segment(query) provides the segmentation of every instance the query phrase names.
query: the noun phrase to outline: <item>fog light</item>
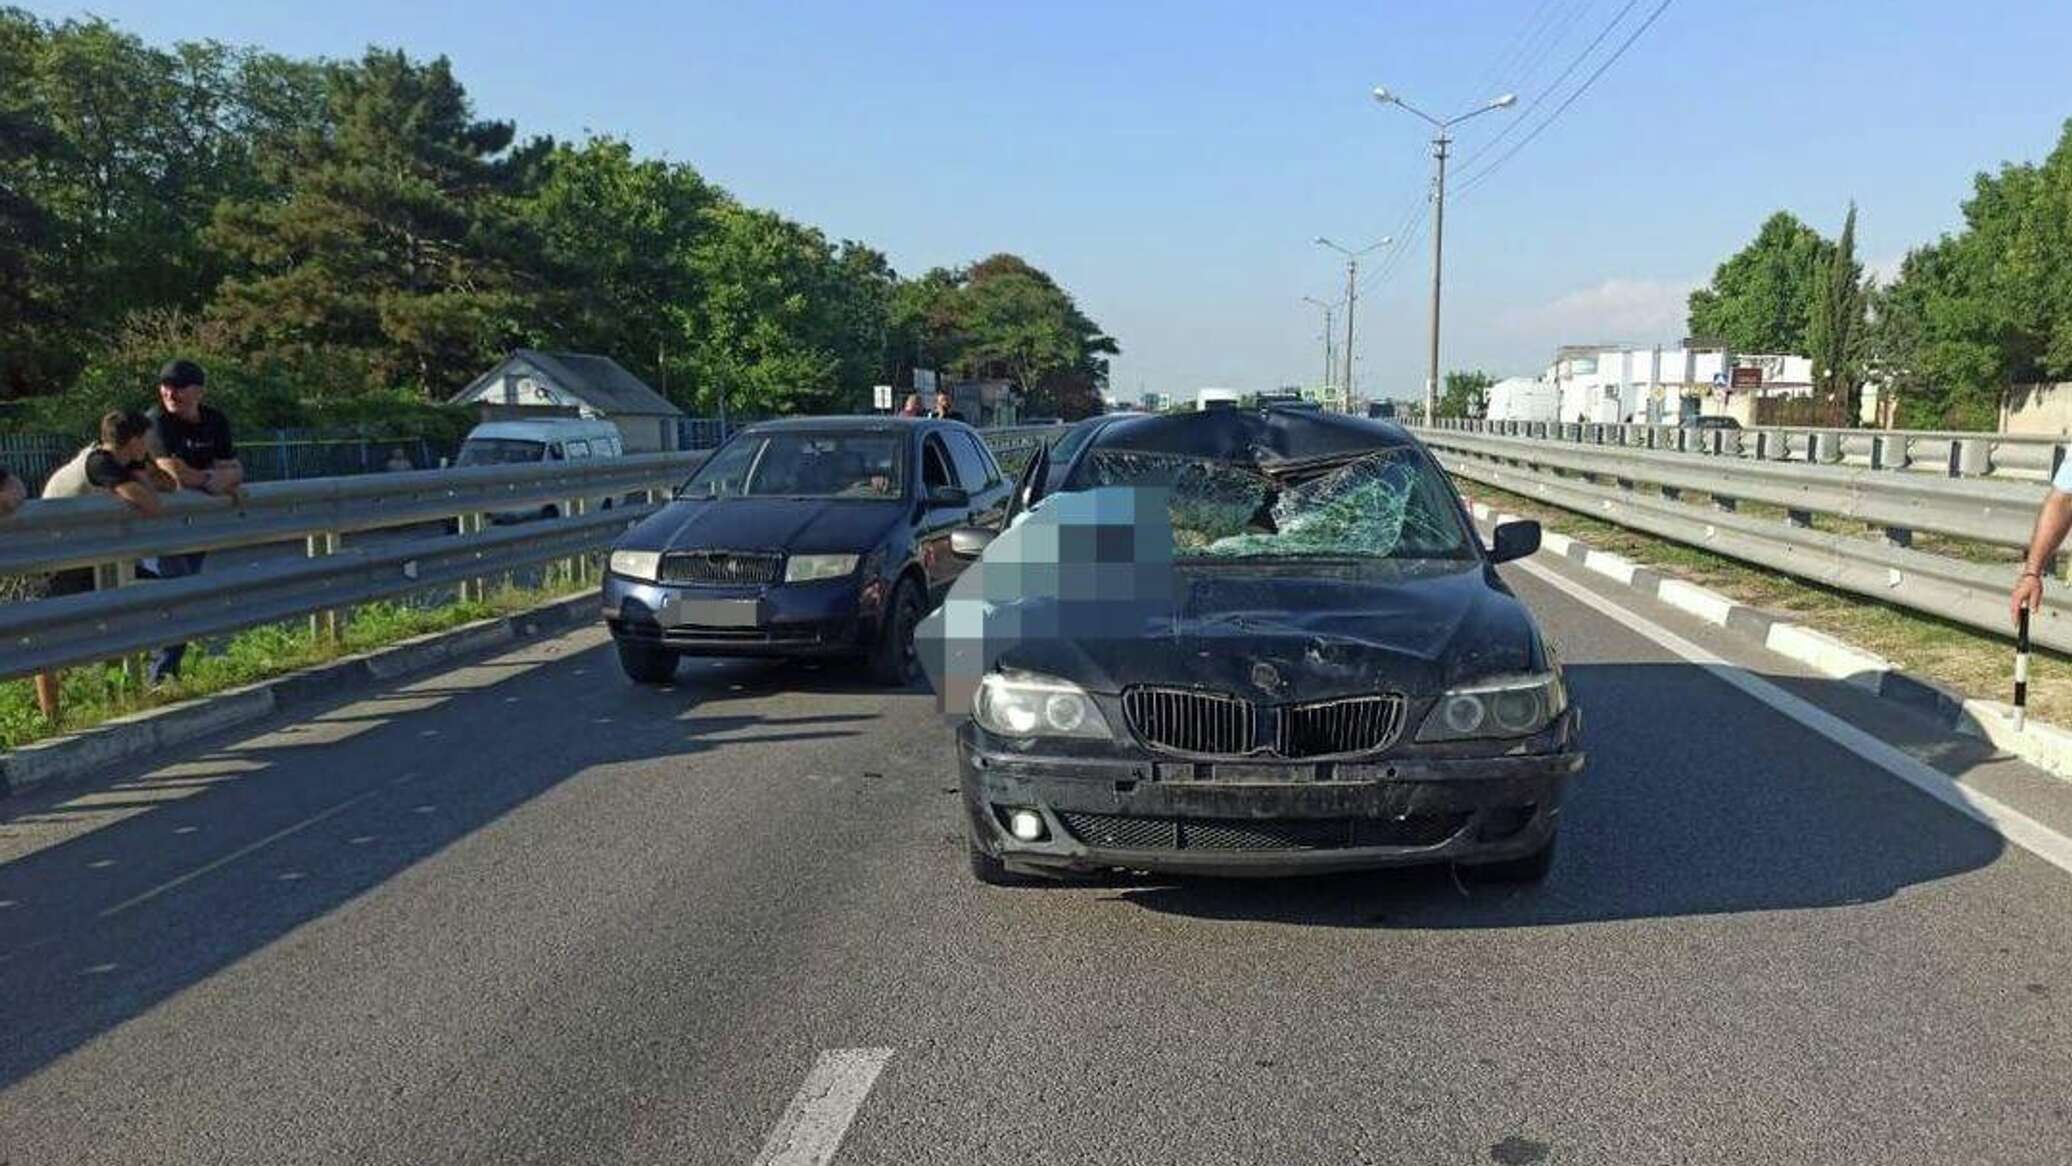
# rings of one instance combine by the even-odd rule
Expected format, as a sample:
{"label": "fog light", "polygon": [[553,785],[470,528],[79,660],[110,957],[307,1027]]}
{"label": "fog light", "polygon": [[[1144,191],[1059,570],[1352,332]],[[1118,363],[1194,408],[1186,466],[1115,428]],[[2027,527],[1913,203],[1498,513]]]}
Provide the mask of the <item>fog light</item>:
{"label": "fog light", "polygon": [[1009,819],[1010,832],[1020,841],[1029,842],[1036,841],[1043,837],[1045,830],[1043,819],[1037,812],[1027,809],[1019,809],[1011,812]]}

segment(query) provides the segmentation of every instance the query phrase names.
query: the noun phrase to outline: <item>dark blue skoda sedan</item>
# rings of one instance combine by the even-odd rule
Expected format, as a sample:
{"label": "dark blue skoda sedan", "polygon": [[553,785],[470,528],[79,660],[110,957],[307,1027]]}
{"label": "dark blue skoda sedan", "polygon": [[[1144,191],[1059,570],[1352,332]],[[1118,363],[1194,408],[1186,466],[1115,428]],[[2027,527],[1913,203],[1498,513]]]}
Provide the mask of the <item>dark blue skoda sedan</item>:
{"label": "dark blue skoda sedan", "polygon": [[951,552],[950,533],[960,527],[999,527],[1012,486],[974,428],[959,422],[930,419],[837,417],[778,420],[746,428],[713,453],[667,506],[629,531],[613,547],[603,588],[603,611],[625,673],[637,683],[664,683],[673,677],[680,656],[860,657],[885,684],[908,684],[918,675],[913,629],[969,561]]}

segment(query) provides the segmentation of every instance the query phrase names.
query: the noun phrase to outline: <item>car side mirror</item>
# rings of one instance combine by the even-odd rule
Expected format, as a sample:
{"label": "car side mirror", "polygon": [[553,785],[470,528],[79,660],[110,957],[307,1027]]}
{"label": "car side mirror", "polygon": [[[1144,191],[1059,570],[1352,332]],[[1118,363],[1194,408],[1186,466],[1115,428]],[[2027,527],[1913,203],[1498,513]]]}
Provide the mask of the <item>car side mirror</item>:
{"label": "car side mirror", "polygon": [[1498,525],[1493,532],[1491,555],[1492,562],[1501,563],[1523,558],[1535,553],[1541,547],[1542,531],[1540,523],[1535,520],[1519,520]]}
{"label": "car side mirror", "polygon": [[959,559],[978,559],[996,536],[996,532],[980,527],[959,527],[950,531],[950,548],[953,555]]}
{"label": "car side mirror", "polygon": [[958,507],[969,506],[969,492],[959,486],[937,485],[929,489],[927,500],[931,507]]}

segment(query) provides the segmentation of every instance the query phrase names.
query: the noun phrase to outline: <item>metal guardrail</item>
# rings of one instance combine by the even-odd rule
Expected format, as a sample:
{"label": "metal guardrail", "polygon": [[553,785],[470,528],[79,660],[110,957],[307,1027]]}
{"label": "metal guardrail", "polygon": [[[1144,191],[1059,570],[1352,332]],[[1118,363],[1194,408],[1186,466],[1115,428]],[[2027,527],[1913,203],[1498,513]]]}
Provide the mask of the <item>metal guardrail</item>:
{"label": "metal guardrail", "polygon": [[2072,446],[2072,437],[1969,432],[1815,428],[1766,426],[1740,429],[1702,429],[1660,425],[1443,419],[1432,429],[1443,432],[1532,439],[1595,446],[1605,445],[1756,460],[1849,466],[1947,476],[2041,480],[2050,477]]}
{"label": "metal guardrail", "polygon": [[[2038,485],[1970,479],[1938,479],[1829,466],[1725,465],[1711,458],[1620,449],[1582,450],[1564,443],[1471,435],[1452,430],[1419,429],[1418,434],[1454,475],[1596,518],[2002,636],[2012,634],[2006,616],[2012,569],[1922,552],[1908,547],[1913,529],[1932,530],[2003,546],[2025,546],[2040,492]],[[2049,588],[2031,627],[2036,643],[2072,653],[2072,597]],[[1884,542],[1814,529],[1806,520],[1816,512],[1885,526]],[[1764,501],[1786,507],[1793,517],[1785,523],[1736,512],[1738,501]],[[1710,495],[1710,508],[1679,500],[1683,491]]]}
{"label": "metal guardrail", "polygon": [[1441,430],[1418,430],[1427,445],[1493,460],[1512,461],[1568,473],[1607,475],[1621,481],[1707,494],[1714,498],[1763,503],[1805,514],[1829,514],[1882,527],[1898,542],[1909,541],[1912,531],[1920,530],[2008,546],[2026,546],[2039,496],[2038,484],[1893,473],[1834,465],[1743,461],[1689,454],[1498,437]]}
{"label": "metal guardrail", "polygon": [[[79,567],[99,568],[107,589],[61,598],[0,604],[0,679],[126,655],[164,643],[198,639],[449,584],[478,587],[478,580],[542,561],[575,557],[601,550],[633,522],[653,511],[652,498],[685,479],[708,455],[700,452],[632,456],[591,461],[401,472],[253,485],[237,501],[186,494],[168,496],[164,514],[147,519],[110,497],[36,501],[0,524],[0,576],[36,576]],[[207,572],[131,588],[129,565],[141,557],[306,539],[309,558]],[[459,534],[410,539],[377,547],[338,549],[340,535],[458,517]],[[1068,431],[1064,426],[1025,426],[982,431],[995,452],[1011,458]],[[485,531],[485,515],[557,505],[562,515],[511,529]],[[588,502],[641,495],[645,503],[587,514]]]}
{"label": "metal guardrail", "polygon": [[50,600],[0,604],[0,644],[5,646],[0,678],[16,677],[150,649],[168,642],[205,638],[446,584],[458,584],[543,561],[585,554],[606,545],[655,506],[644,505],[475,534],[443,536],[274,564],[257,565]]}
{"label": "metal guardrail", "polygon": [[599,498],[666,487],[687,477],[706,455],[671,453],[573,462],[474,467],[257,484],[246,488],[242,502],[182,493],[165,498],[165,514],[147,519],[107,496],[33,502],[0,525],[0,575],[44,572],[176,552],[208,550],[405,525],[463,514],[508,512],[578,498]]}

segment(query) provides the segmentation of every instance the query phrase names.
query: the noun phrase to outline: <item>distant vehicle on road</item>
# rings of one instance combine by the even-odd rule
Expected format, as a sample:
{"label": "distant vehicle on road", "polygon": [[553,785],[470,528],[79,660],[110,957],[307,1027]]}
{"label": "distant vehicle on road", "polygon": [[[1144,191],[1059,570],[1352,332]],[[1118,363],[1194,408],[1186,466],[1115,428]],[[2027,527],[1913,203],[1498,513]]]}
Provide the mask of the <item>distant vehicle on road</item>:
{"label": "distant vehicle on road", "polygon": [[1738,430],[1742,428],[1738,420],[1730,416],[1717,415],[1713,416],[1684,416],[1679,427],[1703,430],[1707,429]]}
{"label": "distant vehicle on road", "polygon": [[1064,424],[1061,418],[1055,417],[1033,417],[1023,420],[1021,424],[1029,426],[1052,426]]}
{"label": "distant vehicle on road", "polygon": [[1213,408],[1236,407],[1240,401],[1242,395],[1236,389],[1222,388],[1204,388],[1197,391],[1196,410],[1207,410]]}
{"label": "distant vehicle on road", "polygon": [[1557,382],[1527,377],[1512,377],[1498,381],[1488,389],[1485,398],[1484,418],[1495,421],[1553,422],[1559,419],[1562,392]]}
{"label": "distant vehicle on road", "polygon": [[[542,418],[485,422],[470,431],[457,454],[455,464],[461,467],[586,460],[624,455],[623,439],[616,425],[606,421],[571,418]],[[560,516],[560,506],[550,503],[533,510],[492,513],[493,522],[508,523]],[[613,500],[604,498],[603,505],[608,508]]]}
{"label": "distant vehicle on road", "polygon": [[1493,568],[1538,549],[1537,522],[1504,523],[1485,549],[1442,469],[1413,436],[1391,423],[1269,408],[1140,418],[1096,431],[1074,457],[1062,488],[1045,493],[1047,451],[1037,452],[1018,487],[1005,533],[960,532],[958,551],[1000,561],[965,576],[923,630],[925,667],[955,728],[970,870],[988,884],[1115,869],[1201,875],[1279,875],[1456,861],[1494,879],[1538,881],[1552,863],[1562,790],[1585,762],[1560,665],[1529,612]]}
{"label": "distant vehicle on road", "polygon": [[949,548],[952,529],[997,530],[1012,486],[975,430],[962,423],[923,418],[791,418],[751,426],[717,449],[664,508],[623,535],[610,552],[602,608],[626,676],[642,684],[669,682],[682,655],[789,658],[862,656],[883,683],[906,684],[916,675],[912,630],[966,566]]}

